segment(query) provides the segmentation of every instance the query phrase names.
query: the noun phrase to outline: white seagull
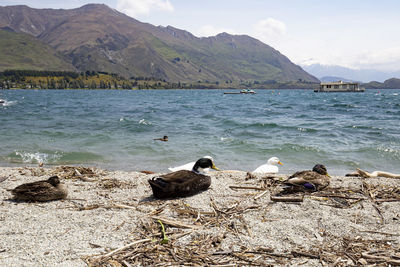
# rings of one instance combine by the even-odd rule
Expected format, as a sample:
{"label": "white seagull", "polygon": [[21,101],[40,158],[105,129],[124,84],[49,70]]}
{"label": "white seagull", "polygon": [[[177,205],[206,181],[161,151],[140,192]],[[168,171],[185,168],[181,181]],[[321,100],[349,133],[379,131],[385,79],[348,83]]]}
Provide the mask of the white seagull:
{"label": "white seagull", "polygon": [[277,165],[283,165],[282,161],[281,163],[278,157],[271,157],[267,162],[267,164],[262,165],[257,168],[252,172],[255,173],[278,173],[279,169]]}

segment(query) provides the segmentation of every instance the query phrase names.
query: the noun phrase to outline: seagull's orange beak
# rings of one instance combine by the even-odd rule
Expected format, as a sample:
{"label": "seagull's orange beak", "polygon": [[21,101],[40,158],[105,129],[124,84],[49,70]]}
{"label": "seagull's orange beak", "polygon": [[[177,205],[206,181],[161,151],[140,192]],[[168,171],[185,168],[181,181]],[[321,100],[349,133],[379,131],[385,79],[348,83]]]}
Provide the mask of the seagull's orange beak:
{"label": "seagull's orange beak", "polygon": [[283,163],[279,161],[278,163],[279,165],[283,165]]}

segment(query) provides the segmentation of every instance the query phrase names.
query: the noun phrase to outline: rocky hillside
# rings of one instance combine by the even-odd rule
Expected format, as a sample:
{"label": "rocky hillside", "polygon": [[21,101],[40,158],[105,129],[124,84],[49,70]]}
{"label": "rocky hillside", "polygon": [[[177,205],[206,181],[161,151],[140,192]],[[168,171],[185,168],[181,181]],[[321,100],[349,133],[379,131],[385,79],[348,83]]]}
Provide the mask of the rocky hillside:
{"label": "rocky hillside", "polygon": [[0,27],[7,27],[16,32],[29,34],[53,48],[65,57],[77,70],[82,71],[90,70],[117,73],[126,77],[137,76],[151,76],[172,81],[236,81],[241,80],[276,81],[282,82],[302,80],[308,82],[319,82],[316,78],[307,73],[273,48],[251,37],[244,35],[233,35],[222,33],[213,37],[199,38],[186,31],[170,27],[157,27],[150,24],[140,22],[104,5],[96,4],[90,4],[80,8],[67,10],[41,9],[33,9],[26,6],[18,6],[0,7]]}

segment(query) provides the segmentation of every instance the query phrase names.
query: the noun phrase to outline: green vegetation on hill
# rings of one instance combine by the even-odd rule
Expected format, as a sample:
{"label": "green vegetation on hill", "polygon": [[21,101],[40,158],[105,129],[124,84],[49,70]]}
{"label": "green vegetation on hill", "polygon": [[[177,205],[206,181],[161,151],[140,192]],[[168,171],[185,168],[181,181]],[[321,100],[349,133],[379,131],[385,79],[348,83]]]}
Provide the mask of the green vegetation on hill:
{"label": "green vegetation on hill", "polygon": [[0,30],[0,71],[13,68],[14,69],[24,69],[47,70],[76,70],[73,66],[64,59],[64,57],[53,48],[30,35],[22,33],[18,33],[5,30]]}

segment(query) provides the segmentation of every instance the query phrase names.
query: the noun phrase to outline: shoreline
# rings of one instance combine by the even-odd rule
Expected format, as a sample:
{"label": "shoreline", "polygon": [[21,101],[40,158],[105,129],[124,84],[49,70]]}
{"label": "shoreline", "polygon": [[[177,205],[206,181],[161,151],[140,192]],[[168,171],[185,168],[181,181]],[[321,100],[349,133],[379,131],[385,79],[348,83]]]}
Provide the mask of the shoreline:
{"label": "shoreline", "polygon": [[[157,174],[149,175],[137,172],[111,171],[91,168],[86,172],[78,167],[53,167],[49,168],[29,167],[0,167],[0,181],[1,200],[0,211],[0,266],[86,266],[90,263],[97,266],[115,261],[121,264],[129,259],[124,254],[142,249],[192,249],[202,249],[217,258],[228,251],[239,251],[242,258],[226,254],[225,257],[238,264],[263,262],[267,264],[320,266],[338,261],[339,266],[372,262],[369,257],[361,257],[361,253],[372,253],[373,249],[385,247],[387,259],[396,260],[390,256],[400,249],[400,236],[397,231],[400,214],[397,202],[377,201],[389,198],[394,188],[399,188],[400,180],[385,178],[332,177],[331,186],[325,191],[306,195],[301,203],[272,202],[269,197],[275,192],[279,178],[272,179],[262,175],[248,179],[245,172],[211,172],[212,184],[208,191],[186,198],[162,201],[154,199],[147,180]],[[12,195],[5,189],[11,189],[23,183],[46,179],[52,174],[58,174],[69,191],[68,200],[43,203],[18,203],[8,200]],[[160,243],[160,227],[155,218],[168,219],[183,224],[175,227],[164,221],[169,243],[163,247]],[[104,258],[105,254],[131,243],[149,238],[153,241],[136,245]],[[345,240],[361,251],[354,255],[348,250],[344,255],[342,244]],[[160,259],[148,252],[149,259],[138,256],[135,260],[148,260],[147,263],[160,263]],[[192,248],[192,243],[211,239],[209,248],[198,245]],[[185,261],[177,253],[175,264],[182,265]],[[369,198],[365,192],[374,192],[374,199]],[[245,251],[259,251],[250,257]],[[266,192],[246,187],[266,188]],[[77,176],[74,169],[79,169],[82,176]],[[231,186],[239,186],[245,189],[232,189]],[[343,197],[328,197],[334,193]],[[165,263],[174,259],[166,256]],[[261,248],[270,251],[261,253]],[[187,224],[191,228],[181,228]],[[365,191],[367,184],[370,191]],[[314,259],[310,255],[319,256]]]}
{"label": "shoreline", "polygon": [[[80,164],[78,163],[48,164],[44,164],[43,168],[56,168],[60,166],[69,166],[78,168],[82,167],[87,168],[93,168],[97,169],[106,170],[109,172],[135,172],[139,173],[142,171],[149,171],[157,173],[164,173],[171,172],[167,169],[172,166],[179,166],[184,164],[186,162],[182,161],[177,163],[164,166],[162,170],[143,167],[143,168],[122,167],[121,165],[115,165],[113,168],[113,164],[89,163]],[[277,175],[287,176],[291,175],[297,171],[302,170],[311,170],[313,166],[319,162],[306,166],[292,166],[288,167],[289,163],[284,163],[284,166],[279,166],[279,172]],[[352,167],[348,166],[328,168],[328,173],[333,176],[339,176],[341,177],[356,170],[357,166]],[[20,163],[0,162],[0,169],[5,168],[23,168],[27,167],[32,168],[36,168],[40,165],[37,163]],[[248,170],[234,170],[236,171],[245,173],[249,172],[258,166],[254,166]],[[227,169],[223,168],[223,164],[219,163],[217,166],[224,171],[229,171],[234,169]],[[259,164],[265,164],[265,162],[259,161]],[[394,170],[387,170],[390,172],[397,172]],[[211,172],[215,172],[213,169]]]}

